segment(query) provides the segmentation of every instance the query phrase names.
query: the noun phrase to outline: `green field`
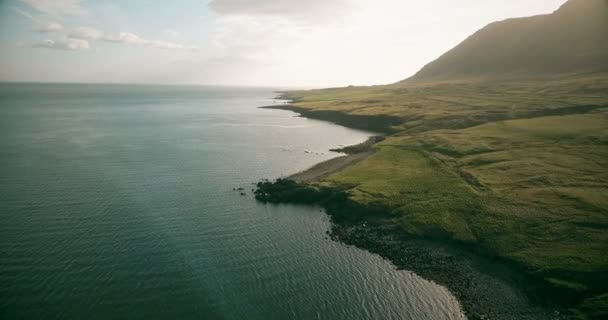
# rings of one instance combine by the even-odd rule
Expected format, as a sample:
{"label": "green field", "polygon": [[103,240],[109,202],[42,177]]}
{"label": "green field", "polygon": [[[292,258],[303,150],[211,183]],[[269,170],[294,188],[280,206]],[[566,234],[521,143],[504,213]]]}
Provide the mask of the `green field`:
{"label": "green field", "polygon": [[306,91],[291,91],[284,94],[284,98],[294,100],[296,106],[315,111],[338,111],[351,115],[388,115],[401,118],[403,123],[392,128],[400,132],[413,133],[439,129],[459,129],[481,124],[491,121],[536,117],[544,115],[569,114],[584,112],[608,104],[608,74],[596,74],[583,76],[567,76],[545,79],[496,80],[486,81],[482,79],[464,81],[420,83],[405,83],[383,86],[337,88]]}
{"label": "green field", "polygon": [[390,209],[393,222],[403,227],[404,232],[415,235],[447,238],[475,245],[484,251],[520,265],[538,278],[587,300],[581,304],[581,316],[590,315],[589,306],[605,305],[608,284],[608,75],[597,75],[536,80],[502,81],[485,82],[480,80],[453,83],[399,84],[387,86],[363,87],[287,92],[283,98],[292,99],[295,106],[311,110],[330,110],[352,115],[388,115],[400,117],[401,123],[391,128],[393,133],[384,141],[375,145],[376,153],[368,159],[316,183],[347,191],[353,201],[366,205],[379,204]]}

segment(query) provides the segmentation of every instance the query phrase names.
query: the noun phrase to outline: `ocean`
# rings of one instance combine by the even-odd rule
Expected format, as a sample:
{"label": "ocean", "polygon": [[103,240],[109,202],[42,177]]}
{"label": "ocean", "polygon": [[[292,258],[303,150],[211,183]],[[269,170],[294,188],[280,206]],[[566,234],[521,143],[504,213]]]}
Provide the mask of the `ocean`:
{"label": "ocean", "polygon": [[[327,239],[328,217],[317,207],[261,204],[254,200],[251,190],[256,181],[289,175],[336,156],[329,149],[361,142],[372,134],[302,117],[288,111],[256,108],[283,102],[273,100],[272,88],[66,84],[24,84],[2,83],[0,93],[0,319],[438,319],[463,319],[459,303],[446,289],[407,271],[399,271],[379,256]],[[244,188],[246,196],[233,189]]]}

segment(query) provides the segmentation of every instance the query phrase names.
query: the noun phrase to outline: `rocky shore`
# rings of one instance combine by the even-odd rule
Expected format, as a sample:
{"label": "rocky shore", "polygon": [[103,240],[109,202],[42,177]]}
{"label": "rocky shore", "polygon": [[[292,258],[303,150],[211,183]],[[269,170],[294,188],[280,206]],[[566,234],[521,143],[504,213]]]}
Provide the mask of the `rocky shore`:
{"label": "rocky shore", "polygon": [[547,289],[523,273],[518,272],[505,262],[473,254],[467,248],[454,244],[414,238],[406,236],[401,229],[392,224],[365,221],[356,224],[334,221],[330,236],[335,240],[358,247],[379,255],[391,261],[397,268],[412,271],[422,277],[447,287],[459,300],[468,319],[510,319],[545,319],[549,320],[568,319],[567,313],[545,296]]}
{"label": "rocky shore", "polygon": [[[519,266],[482,251],[481,247],[463,244],[439,234],[422,238],[409,236],[392,219],[389,208],[384,208],[381,204],[364,207],[349,199],[349,195],[341,190],[317,186],[315,182],[365,159],[374,152],[373,145],[381,141],[384,136],[375,136],[360,144],[332,150],[348,155],[326,161],[304,171],[274,182],[264,181],[258,183],[254,193],[257,201],[275,203],[287,203],[322,206],[331,219],[333,225],[328,233],[331,239],[369,251],[390,261],[399,269],[408,270],[448,288],[460,302],[468,319],[525,320],[555,320],[572,319],[571,312],[562,306],[571,304],[566,293],[557,291],[532,276]],[[332,112],[312,111],[286,104],[266,108],[289,110],[297,112],[306,117],[333,122],[345,126],[390,134],[390,126],[396,123],[393,118],[371,119],[366,116],[359,117],[350,115],[334,116]]]}
{"label": "rocky shore", "polygon": [[505,261],[478,254],[473,249],[452,241],[416,238],[406,235],[400,227],[392,222],[387,209],[380,207],[362,207],[349,199],[347,194],[338,190],[301,184],[289,179],[280,179],[274,182],[266,181],[258,183],[255,193],[257,201],[277,203],[313,204],[322,206],[331,218],[332,228],[328,233],[332,239],[375,253],[392,262],[397,268],[412,271],[423,277],[446,287],[456,296],[469,320],[487,319],[506,320],[561,320],[570,318],[567,311],[559,307],[558,297],[540,282],[520,271],[514,266]]}

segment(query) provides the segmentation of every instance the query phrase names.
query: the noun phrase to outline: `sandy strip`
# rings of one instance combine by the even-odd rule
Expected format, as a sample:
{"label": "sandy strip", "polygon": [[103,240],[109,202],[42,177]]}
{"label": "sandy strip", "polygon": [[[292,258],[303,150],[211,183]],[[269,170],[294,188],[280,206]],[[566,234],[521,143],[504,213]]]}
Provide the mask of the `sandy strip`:
{"label": "sandy strip", "polygon": [[335,158],[322,162],[308,169],[290,176],[286,177],[299,183],[308,183],[320,180],[332,174],[340,171],[365,159],[375,151],[368,151]]}

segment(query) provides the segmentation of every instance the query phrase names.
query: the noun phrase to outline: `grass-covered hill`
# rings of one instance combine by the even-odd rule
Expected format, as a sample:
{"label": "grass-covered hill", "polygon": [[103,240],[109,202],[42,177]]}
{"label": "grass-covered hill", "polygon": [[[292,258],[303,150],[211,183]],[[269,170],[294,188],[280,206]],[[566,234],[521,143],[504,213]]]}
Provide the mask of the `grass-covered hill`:
{"label": "grass-covered hill", "polygon": [[471,36],[460,44],[420,70],[410,81],[423,81],[445,79],[458,79],[466,77],[475,77],[490,78],[519,75],[530,75],[608,71],[608,0],[570,0],[552,14],[523,18],[518,18],[492,23]]}
{"label": "grass-covered hill", "polygon": [[368,128],[387,133],[388,137],[374,146],[376,153],[367,159],[317,182],[317,186],[341,189],[354,201],[362,205],[381,204],[390,212],[392,223],[401,227],[404,233],[421,236],[437,236],[471,244],[490,254],[517,264],[533,276],[571,294],[582,319],[607,319],[608,313],[608,0],[570,0],[552,15],[508,20],[491,24],[424,68],[414,78],[390,85],[285,92],[283,98],[293,101],[288,107],[309,117],[325,119],[353,127]]}
{"label": "grass-covered hill", "polygon": [[346,192],[352,200],[364,206],[381,204],[391,213],[390,221],[411,235],[447,238],[476,246],[485,252],[515,263],[531,274],[580,301],[578,309],[591,319],[603,319],[608,313],[608,73],[584,77],[492,82],[473,81],[345,88],[291,92],[283,94],[286,99],[294,99],[293,106],[308,116],[320,118],[338,113],[343,117],[332,116],[327,119],[358,127],[356,123],[383,116],[398,120],[377,128],[386,132],[389,137],[374,146],[376,152],[369,158],[315,183],[320,187],[335,188]]}
{"label": "grass-covered hill", "polygon": [[[292,107],[310,117],[326,118],[354,127],[375,124],[372,128],[378,131],[415,133],[438,129],[457,129],[470,127],[494,121],[529,118],[551,115],[559,115],[589,112],[599,108],[604,108],[608,102],[608,72],[573,76],[556,76],[537,78],[516,78],[508,80],[461,80],[415,83],[404,83],[382,86],[337,88],[303,91],[292,91],[282,94],[283,98],[292,100]],[[384,117],[391,121],[376,121],[380,117]]]}

